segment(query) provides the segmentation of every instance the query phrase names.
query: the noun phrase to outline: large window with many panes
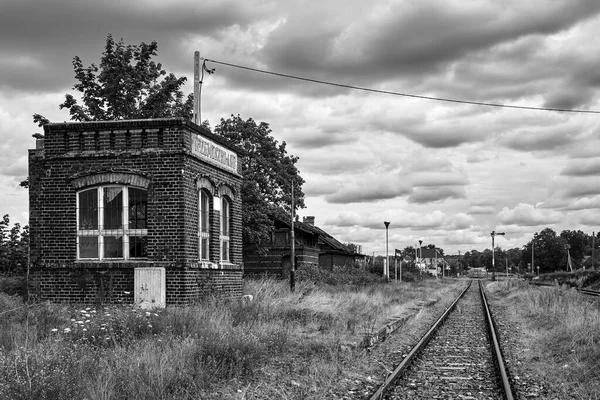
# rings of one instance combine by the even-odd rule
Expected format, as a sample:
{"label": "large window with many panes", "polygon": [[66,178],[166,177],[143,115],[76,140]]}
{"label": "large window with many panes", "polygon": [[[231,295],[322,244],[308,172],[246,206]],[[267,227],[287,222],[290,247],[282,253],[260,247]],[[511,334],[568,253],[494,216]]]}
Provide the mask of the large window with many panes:
{"label": "large window with many panes", "polygon": [[202,260],[209,260],[210,227],[210,223],[209,219],[210,215],[210,194],[205,190],[200,190],[199,195],[199,220],[198,229],[199,258]]}
{"label": "large window with many panes", "polygon": [[84,260],[142,259],[147,258],[147,205],[148,199],[147,190],[123,185],[105,185],[82,190],[77,193],[77,259]]}
{"label": "large window with many panes", "polygon": [[230,202],[227,197],[223,196],[221,199],[220,238],[221,258],[222,261],[230,261]]}

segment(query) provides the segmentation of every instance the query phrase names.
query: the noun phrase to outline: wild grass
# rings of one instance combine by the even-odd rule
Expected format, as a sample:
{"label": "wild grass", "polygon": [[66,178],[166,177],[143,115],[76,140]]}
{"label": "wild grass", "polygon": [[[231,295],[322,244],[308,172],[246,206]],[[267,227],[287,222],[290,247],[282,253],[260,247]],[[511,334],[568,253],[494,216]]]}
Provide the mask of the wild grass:
{"label": "wild grass", "polygon": [[347,364],[360,357],[358,350],[341,351],[346,344],[355,343],[385,324],[388,317],[402,313],[419,301],[449,296],[455,286],[434,282],[414,284],[387,284],[346,277],[343,284],[318,284],[308,279],[298,280],[295,293],[290,293],[288,282],[265,278],[245,281],[244,292],[255,296],[250,303],[235,301],[225,302],[210,298],[191,306],[148,311],[126,306],[80,306],[45,303],[27,304],[19,296],[0,293],[0,399],[70,399],[77,398],[95,400],[126,399],[267,398],[272,395],[281,398],[318,398],[325,388],[334,385]]}
{"label": "wild grass", "polygon": [[505,289],[513,293],[519,301],[513,311],[519,314],[531,339],[530,344],[540,361],[534,365],[540,369],[539,375],[552,377],[552,383],[565,392],[579,399],[600,399],[600,312],[598,302],[565,287],[545,288],[533,288],[521,283],[517,284],[504,283]]}

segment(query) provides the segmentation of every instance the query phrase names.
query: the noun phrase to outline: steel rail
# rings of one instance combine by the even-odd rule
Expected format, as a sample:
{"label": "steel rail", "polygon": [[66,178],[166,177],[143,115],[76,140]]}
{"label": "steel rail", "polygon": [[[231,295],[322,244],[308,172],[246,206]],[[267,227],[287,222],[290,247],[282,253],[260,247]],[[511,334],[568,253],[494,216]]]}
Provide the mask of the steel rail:
{"label": "steel rail", "polygon": [[479,286],[484,308],[486,320],[493,347],[494,354],[494,358],[496,361],[496,366],[500,374],[501,382],[505,397],[505,399],[510,400],[514,399],[511,386],[505,366],[496,331],[488,304],[483,286],[480,280]]}
{"label": "steel rail", "polygon": [[580,293],[592,296],[600,296],[600,291],[596,291],[588,289],[578,288],[579,289],[575,289]]}
{"label": "steel rail", "polygon": [[[579,293],[588,295],[593,296],[600,296],[600,291],[590,290],[592,289],[578,288],[573,288]],[[557,285],[552,283],[538,282],[529,282],[529,285],[535,286],[546,287],[557,287]]]}
{"label": "steel rail", "polygon": [[379,388],[368,400],[380,400],[393,383],[410,364],[417,354],[422,349],[444,321],[448,315],[455,307],[458,302],[472,285],[472,279],[467,286],[434,324],[412,349],[409,353],[395,369],[385,380]]}

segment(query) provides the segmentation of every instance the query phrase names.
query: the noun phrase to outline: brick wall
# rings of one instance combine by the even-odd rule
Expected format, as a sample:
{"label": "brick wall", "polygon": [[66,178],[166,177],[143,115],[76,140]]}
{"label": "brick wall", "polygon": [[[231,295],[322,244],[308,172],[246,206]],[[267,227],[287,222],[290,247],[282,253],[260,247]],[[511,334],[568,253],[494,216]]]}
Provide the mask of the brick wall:
{"label": "brick wall", "polygon": [[[236,149],[205,129],[182,119],[120,121],[50,124],[45,127],[45,136],[38,149],[29,151],[31,264],[29,281],[32,297],[61,301],[90,301],[131,302],[133,298],[133,267],[162,266],[166,267],[167,304],[183,304],[210,293],[228,297],[241,295],[243,265],[241,251],[241,162],[235,172],[219,168],[215,162],[203,159],[191,150],[192,135],[200,135],[235,153]],[[147,260],[77,261],[77,237],[76,194],[78,190],[98,184],[147,185],[148,196],[147,215]],[[211,230],[210,263],[201,263],[198,254],[198,193],[197,182],[200,176],[209,177],[215,184],[215,197],[225,192],[231,195],[230,263],[220,263],[219,242],[219,211],[213,211],[210,220]]]}

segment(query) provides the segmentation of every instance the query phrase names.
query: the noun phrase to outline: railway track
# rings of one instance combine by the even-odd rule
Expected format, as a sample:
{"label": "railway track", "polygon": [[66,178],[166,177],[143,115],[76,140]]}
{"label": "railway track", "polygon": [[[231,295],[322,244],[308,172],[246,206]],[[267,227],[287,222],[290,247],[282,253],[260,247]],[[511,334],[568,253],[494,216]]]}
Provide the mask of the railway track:
{"label": "railway track", "polygon": [[[574,288],[575,290],[581,294],[582,294],[594,297],[600,297],[600,291],[598,291],[582,288]],[[537,282],[529,282],[530,285],[544,287],[555,287],[559,286],[555,283]]]}
{"label": "railway track", "polygon": [[473,284],[472,280],[469,285],[388,377],[375,393],[371,396],[369,400],[384,399],[513,399],[512,393],[488,307],[481,284]]}

